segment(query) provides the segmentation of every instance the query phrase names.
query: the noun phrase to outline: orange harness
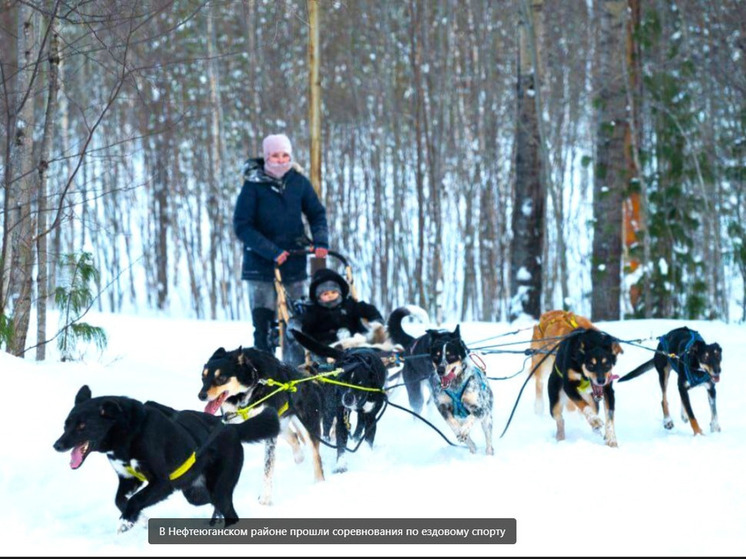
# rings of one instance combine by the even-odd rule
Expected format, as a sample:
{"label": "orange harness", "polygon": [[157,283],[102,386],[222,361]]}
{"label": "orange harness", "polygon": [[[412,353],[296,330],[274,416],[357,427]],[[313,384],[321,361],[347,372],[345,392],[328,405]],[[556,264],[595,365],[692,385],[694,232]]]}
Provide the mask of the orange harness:
{"label": "orange harness", "polygon": [[538,327],[541,334],[543,336],[547,327],[550,325],[560,321],[566,322],[573,330],[578,328],[579,326],[575,318],[574,313],[567,311],[563,311],[561,315],[557,317],[552,318],[543,322],[539,322]]}

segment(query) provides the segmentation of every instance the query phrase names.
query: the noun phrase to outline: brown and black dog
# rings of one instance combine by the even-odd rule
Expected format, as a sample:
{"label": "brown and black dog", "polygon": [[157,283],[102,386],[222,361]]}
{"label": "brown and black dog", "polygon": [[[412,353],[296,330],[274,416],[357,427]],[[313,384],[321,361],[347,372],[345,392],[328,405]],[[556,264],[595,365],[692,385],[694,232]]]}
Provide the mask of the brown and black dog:
{"label": "brown and black dog", "polygon": [[[554,367],[556,350],[560,341],[574,330],[579,328],[588,329],[598,329],[588,318],[568,311],[560,310],[551,310],[542,314],[538,323],[534,326],[530,348],[532,352],[532,369],[535,380],[535,412],[539,415],[543,414],[544,410],[543,394],[545,381]],[[615,355],[623,353],[621,346],[615,341],[613,345]],[[568,409],[573,409],[572,404],[568,402]]]}
{"label": "brown and black dog", "polygon": [[675,329],[660,337],[656,353],[653,359],[649,360],[621,378],[618,382],[625,382],[634,378],[655,367],[658,373],[662,396],[663,424],[666,429],[672,429],[673,421],[670,415],[666,391],[670,374],[673,369],[677,374],[677,386],[683,407],[681,417],[685,422],[689,422],[695,435],[702,435],[703,432],[693,412],[688,391],[695,386],[706,385],[711,413],[710,432],[717,432],[721,431],[716,408],[716,393],[715,384],[719,382],[721,371],[722,348],[716,343],[707,344],[699,333],[686,327]]}
{"label": "brown and black dog", "polygon": [[[560,441],[565,439],[565,427],[562,411],[565,403],[570,401],[581,411],[594,431],[599,432],[605,427],[604,436],[607,446],[618,447],[614,426],[614,416],[615,402],[613,386],[613,369],[616,363],[615,339],[607,333],[592,328],[574,330],[561,341],[557,349],[554,367],[549,377],[547,385],[551,413],[557,424],[556,439]],[[600,399],[604,401],[606,423],[598,415]]]}
{"label": "brown and black dog", "polygon": [[[204,366],[202,374],[202,388],[198,394],[199,400],[207,402],[204,412],[214,414],[220,409],[223,413],[223,419],[232,422],[240,422],[267,405],[275,408],[280,416],[280,433],[291,445],[295,462],[300,463],[305,458],[300,444],[308,442],[312,453],[315,481],[324,481],[323,465],[319,450],[324,401],[321,389],[316,382],[306,382],[308,375],[278,359],[267,351],[242,347],[228,352],[221,346],[210,358]],[[277,437],[266,441],[263,494],[260,498],[260,504],[271,504]]]}

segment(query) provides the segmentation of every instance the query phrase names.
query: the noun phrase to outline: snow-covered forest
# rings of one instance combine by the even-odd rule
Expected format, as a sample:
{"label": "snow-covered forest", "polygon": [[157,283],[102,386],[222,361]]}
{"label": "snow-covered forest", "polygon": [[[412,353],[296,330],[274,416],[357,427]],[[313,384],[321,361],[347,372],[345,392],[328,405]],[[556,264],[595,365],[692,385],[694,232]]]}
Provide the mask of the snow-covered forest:
{"label": "snow-covered forest", "polygon": [[[558,0],[458,0],[354,1],[319,0],[322,180],[318,187],[328,211],[333,248],[352,259],[360,293],[386,311],[405,303],[418,303],[439,319],[497,321],[560,306],[607,321],[627,317],[744,320],[745,237],[746,4],[737,0],[612,0],[577,2]],[[195,318],[248,319],[247,293],[239,278],[241,247],[231,228],[244,159],[258,154],[262,138],[268,133],[287,132],[301,165],[309,162],[309,6],[317,0],[151,1],[4,1],[0,11],[3,212],[0,330],[4,349],[22,355],[33,309],[51,302],[56,288],[70,294],[77,280],[90,286],[92,304],[101,312],[155,311]]]}

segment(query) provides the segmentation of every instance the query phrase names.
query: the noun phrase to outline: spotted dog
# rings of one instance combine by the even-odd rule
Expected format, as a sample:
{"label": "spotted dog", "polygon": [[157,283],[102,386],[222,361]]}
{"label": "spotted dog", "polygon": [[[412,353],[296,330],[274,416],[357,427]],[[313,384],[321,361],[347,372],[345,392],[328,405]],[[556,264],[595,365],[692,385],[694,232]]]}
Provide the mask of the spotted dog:
{"label": "spotted dog", "polygon": [[458,325],[453,332],[441,333],[430,347],[430,358],[435,374],[431,375],[429,380],[437,409],[456,435],[459,441],[466,444],[472,453],[476,453],[477,447],[470,435],[472,429],[478,420],[481,424],[486,443],[486,454],[493,455],[494,451],[492,440],[493,414],[493,394],[484,373],[481,361],[475,356],[470,356],[468,349],[460,334],[460,328]]}

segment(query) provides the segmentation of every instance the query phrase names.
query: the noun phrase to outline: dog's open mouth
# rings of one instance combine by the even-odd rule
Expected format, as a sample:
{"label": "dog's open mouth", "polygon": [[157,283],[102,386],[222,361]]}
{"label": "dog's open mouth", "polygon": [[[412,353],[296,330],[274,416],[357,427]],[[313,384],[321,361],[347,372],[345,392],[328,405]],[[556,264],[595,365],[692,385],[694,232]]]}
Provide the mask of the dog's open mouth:
{"label": "dog's open mouth", "polygon": [[441,384],[441,388],[445,389],[453,383],[456,379],[461,370],[459,361],[455,363],[449,364],[444,374],[440,378]]}
{"label": "dog's open mouth", "polygon": [[619,379],[618,375],[612,375],[614,374],[608,376],[605,380],[603,384],[598,384],[594,381],[591,382],[592,392],[593,398],[597,400],[597,401],[603,398],[604,394],[604,388],[614,380]]}
{"label": "dog's open mouth", "polygon": [[228,391],[224,391],[216,398],[208,402],[203,412],[214,415],[219,411],[222,404],[229,395]]}
{"label": "dog's open mouth", "polygon": [[72,448],[70,464],[71,469],[78,469],[82,464],[89,453],[91,448],[90,441],[85,442]]}
{"label": "dog's open mouth", "polygon": [[603,398],[603,393],[605,384],[601,385],[599,385],[594,382],[591,383],[592,389],[592,394],[594,399],[598,400],[602,398]]}

